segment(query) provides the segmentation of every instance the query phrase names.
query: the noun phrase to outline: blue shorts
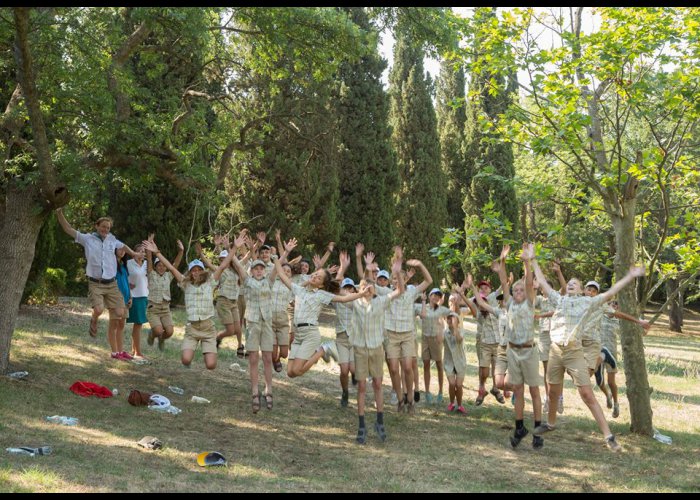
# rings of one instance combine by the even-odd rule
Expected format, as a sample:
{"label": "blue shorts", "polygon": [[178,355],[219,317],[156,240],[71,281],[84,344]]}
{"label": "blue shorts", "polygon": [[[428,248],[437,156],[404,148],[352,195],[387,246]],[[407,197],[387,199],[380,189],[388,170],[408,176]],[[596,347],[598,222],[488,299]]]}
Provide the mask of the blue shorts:
{"label": "blue shorts", "polygon": [[146,311],[148,303],[148,297],[132,297],[132,305],[129,310],[129,314],[127,319],[127,323],[144,324],[148,322],[146,315]]}

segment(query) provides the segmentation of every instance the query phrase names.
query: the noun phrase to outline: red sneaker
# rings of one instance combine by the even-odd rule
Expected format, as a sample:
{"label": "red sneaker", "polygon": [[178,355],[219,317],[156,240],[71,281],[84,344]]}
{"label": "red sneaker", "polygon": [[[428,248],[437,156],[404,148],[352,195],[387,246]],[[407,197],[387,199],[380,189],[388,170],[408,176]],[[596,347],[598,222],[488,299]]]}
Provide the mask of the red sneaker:
{"label": "red sneaker", "polygon": [[454,411],[455,407],[456,407],[455,403],[450,403],[447,408],[447,411],[450,412]]}
{"label": "red sneaker", "polygon": [[467,410],[462,406],[460,405],[457,409],[458,412],[462,414],[467,414]]}
{"label": "red sneaker", "polygon": [[120,359],[127,361],[129,361],[133,359],[133,356],[132,356],[128,353],[124,351],[123,351],[118,354]]}

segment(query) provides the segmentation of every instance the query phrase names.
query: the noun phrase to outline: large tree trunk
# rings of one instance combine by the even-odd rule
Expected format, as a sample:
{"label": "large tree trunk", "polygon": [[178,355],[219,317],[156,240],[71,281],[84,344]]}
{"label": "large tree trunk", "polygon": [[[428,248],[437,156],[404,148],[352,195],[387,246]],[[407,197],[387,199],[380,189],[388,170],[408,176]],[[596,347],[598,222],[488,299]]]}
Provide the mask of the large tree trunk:
{"label": "large tree trunk", "polygon": [[683,308],[682,306],[683,302],[682,293],[676,293],[679,285],[678,279],[668,279],[666,283],[666,289],[667,295],[670,299],[668,303],[669,329],[674,332],[682,333],[683,317]]}
{"label": "large tree trunk", "polygon": [[[628,321],[620,321],[621,345],[624,358],[624,367],[631,422],[630,428],[632,432],[649,436],[653,436],[652,414],[648,381],[641,327]],[[630,268],[635,262],[634,255],[635,245],[634,230],[635,208],[635,198],[624,200],[622,215],[611,217],[615,233],[617,252],[615,260],[615,266],[616,279],[620,279],[628,273]],[[627,286],[620,292],[618,297],[621,311],[638,317],[639,313],[634,286]]]}
{"label": "large tree trunk", "polygon": [[4,203],[4,211],[0,216],[0,274],[4,283],[0,288],[0,374],[8,372],[11,341],[22,295],[34,256],[35,247],[40,229],[48,213],[40,208],[38,200],[38,189],[18,186],[11,182],[7,187]]}

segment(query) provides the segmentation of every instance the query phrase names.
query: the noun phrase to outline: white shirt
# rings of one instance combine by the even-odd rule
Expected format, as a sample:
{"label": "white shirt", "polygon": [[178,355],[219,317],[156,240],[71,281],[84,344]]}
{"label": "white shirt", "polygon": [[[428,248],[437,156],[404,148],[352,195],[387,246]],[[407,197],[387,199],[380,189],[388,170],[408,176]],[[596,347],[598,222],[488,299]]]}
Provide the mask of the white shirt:
{"label": "white shirt", "polygon": [[135,285],[135,287],[131,289],[131,294],[133,298],[147,297],[149,295],[147,271],[147,264],[145,259],[140,267],[133,258],[127,261],[127,267],[129,274],[129,285]]}
{"label": "white shirt", "polygon": [[93,233],[87,234],[76,231],[75,242],[84,246],[86,261],[87,259],[86,272],[86,276],[96,279],[112,279],[116,277],[117,269],[115,250],[124,246],[122,242],[118,240],[109,232],[103,241],[97,233]]}

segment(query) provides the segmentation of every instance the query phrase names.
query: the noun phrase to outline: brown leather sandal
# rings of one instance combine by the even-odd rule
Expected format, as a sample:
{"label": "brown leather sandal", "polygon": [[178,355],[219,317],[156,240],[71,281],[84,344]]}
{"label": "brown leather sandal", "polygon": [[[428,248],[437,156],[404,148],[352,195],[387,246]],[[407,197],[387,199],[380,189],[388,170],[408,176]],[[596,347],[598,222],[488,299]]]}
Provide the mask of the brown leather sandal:
{"label": "brown leather sandal", "polygon": [[258,412],[259,411],[261,407],[260,395],[259,393],[257,394],[252,395],[252,409],[254,414]]}

